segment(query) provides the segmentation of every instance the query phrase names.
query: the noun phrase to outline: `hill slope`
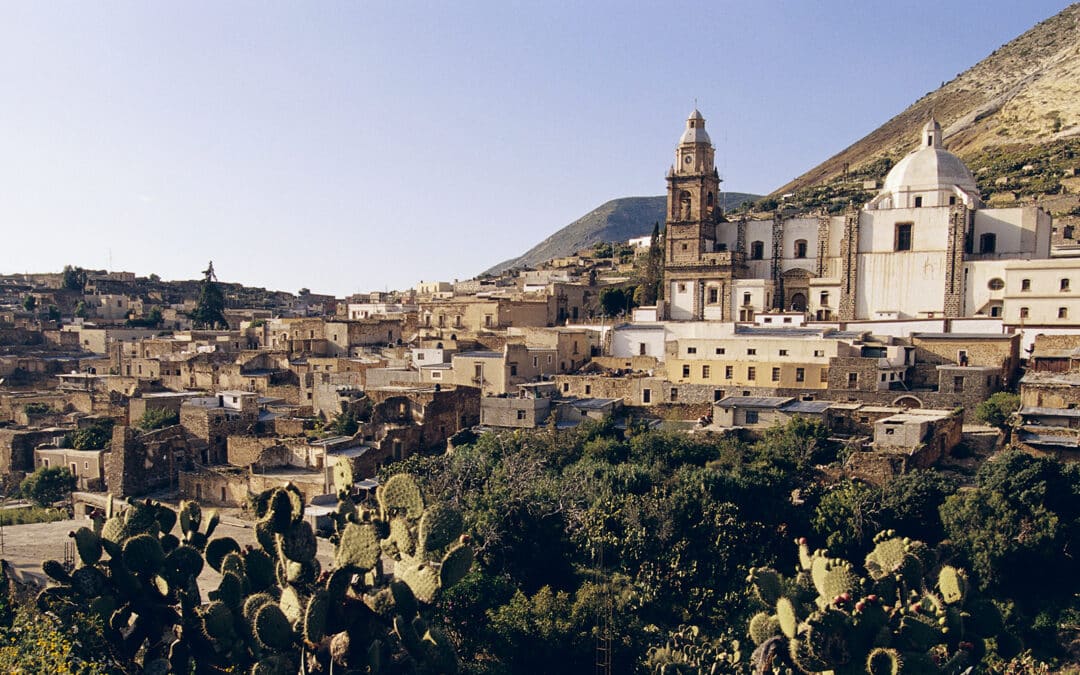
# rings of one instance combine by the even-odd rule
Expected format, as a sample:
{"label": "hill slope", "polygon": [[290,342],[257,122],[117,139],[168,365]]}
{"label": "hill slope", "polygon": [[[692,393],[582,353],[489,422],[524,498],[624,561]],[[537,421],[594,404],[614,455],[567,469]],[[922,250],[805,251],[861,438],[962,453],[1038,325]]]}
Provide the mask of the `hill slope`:
{"label": "hill slope", "polygon": [[774,195],[790,193],[829,181],[843,174],[846,169],[853,170],[886,156],[895,160],[915,148],[921,127],[932,114],[943,126],[945,147],[967,160],[994,146],[1041,146],[1080,135],[1080,3],[1040,23],[938,89],[921,98],[904,111],[859,141],[775,191]]}
{"label": "hill slope", "polygon": [[[624,242],[631,238],[649,235],[655,223],[665,221],[666,196],[649,197],[631,197],[615,199],[605,203],[545,239],[519,257],[505,261],[484,272],[496,274],[514,267],[534,267],[553,258],[567,256],[600,242]],[[720,205],[727,210],[748,200],[757,199],[757,195],[742,193],[724,193]]]}

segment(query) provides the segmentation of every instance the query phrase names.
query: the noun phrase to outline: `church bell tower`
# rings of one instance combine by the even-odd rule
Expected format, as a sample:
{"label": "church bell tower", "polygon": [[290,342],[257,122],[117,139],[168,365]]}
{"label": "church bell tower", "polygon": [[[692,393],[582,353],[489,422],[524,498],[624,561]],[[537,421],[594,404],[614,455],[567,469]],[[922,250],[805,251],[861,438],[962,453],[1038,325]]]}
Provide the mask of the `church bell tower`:
{"label": "church bell tower", "polygon": [[708,134],[705,130],[705,119],[696,108],[689,117],[675,153],[675,163],[668,172],[667,179],[666,251],[668,263],[687,263],[698,262],[702,254],[713,250],[716,237],[714,213],[718,207],[720,179],[715,168],[715,152]]}

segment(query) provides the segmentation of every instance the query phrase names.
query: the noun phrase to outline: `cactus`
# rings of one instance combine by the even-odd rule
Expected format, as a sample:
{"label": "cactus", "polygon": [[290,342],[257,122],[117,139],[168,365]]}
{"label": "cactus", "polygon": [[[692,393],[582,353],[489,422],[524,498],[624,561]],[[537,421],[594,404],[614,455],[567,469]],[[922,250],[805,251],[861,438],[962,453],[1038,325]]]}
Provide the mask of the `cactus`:
{"label": "cactus", "polygon": [[[828,558],[823,550],[810,554],[804,540],[799,543],[799,571],[794,579],[783,579],[770,570],[752,570],[749,578],[755,598],[776,613],[760,612],[751,619],[748,632],[758,647],[755,659],[785,660],[802,672],[896,674],[905,669],[914,672],[957,672],[981,658],[985,650],[984,639],[1003,635],[1000,614],[991,602],[973,597],[964,570],[939,564],[940,554],[925,543],[902,538],[889,530],[874,537],[874,548],[865,558],[869,579],[863,579],[849,562]],[[805,574],[817,595],[803,594]],[[764,602],[774,592],[781,593],[774,603]]]}
{"label": "cactus", "polygon": [[424,503],[419,489],[412,477],[406,474],[395,474],[386,483],[378,488],[376,492],[377,498],[386,519],[395,514],[401,514],[411,520],[419,519],[423,516]]}
{"label": "cactus", "polygon": [[451,507],[437,504],[425,510],[419,524],[418,542],[420,549],[426,553],[436,551],[447,546],[461,535],[462,525],[462,516],[458,509]]}

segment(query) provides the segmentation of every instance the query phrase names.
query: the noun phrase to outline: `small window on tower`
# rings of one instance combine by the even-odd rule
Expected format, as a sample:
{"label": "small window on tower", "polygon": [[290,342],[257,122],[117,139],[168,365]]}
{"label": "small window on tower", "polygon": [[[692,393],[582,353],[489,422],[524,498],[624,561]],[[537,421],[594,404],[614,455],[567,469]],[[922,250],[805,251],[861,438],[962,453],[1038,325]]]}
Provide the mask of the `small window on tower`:
{"label": "small window on tower", "polygon": [[895,242],[894,251],[909,251],[912,247],[912,223],[897,223],[895,227]]}
{"label": "small window on tower", "polygon": [[921,196],[917,196],[914,201],[914,205],[917,209],[918,208],[922,206],[922,198]]}
{"label": "small window on tower", "polygon": [[800,239],[801,240],[796,240],[794,248],[794,258],[806,258],[808,249],[806,240]]}
{"label": "small window on tower", "polygon": [[751,259],[755,260],[759,260],[763,259],[764,245],[763,241],[755,241],[751,243]]}

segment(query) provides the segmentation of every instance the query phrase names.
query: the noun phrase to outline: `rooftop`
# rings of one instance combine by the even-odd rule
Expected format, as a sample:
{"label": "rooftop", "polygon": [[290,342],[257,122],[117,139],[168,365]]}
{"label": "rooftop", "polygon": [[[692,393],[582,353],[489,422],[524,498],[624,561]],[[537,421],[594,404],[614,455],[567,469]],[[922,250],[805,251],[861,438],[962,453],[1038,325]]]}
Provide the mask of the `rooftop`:
{"label": "rooftop", "polygon": [[744,407],[769,408],[778,408],[785,404],[794,401],[792,397],[739,396],[728,396],[713,405],[723,408]]}

